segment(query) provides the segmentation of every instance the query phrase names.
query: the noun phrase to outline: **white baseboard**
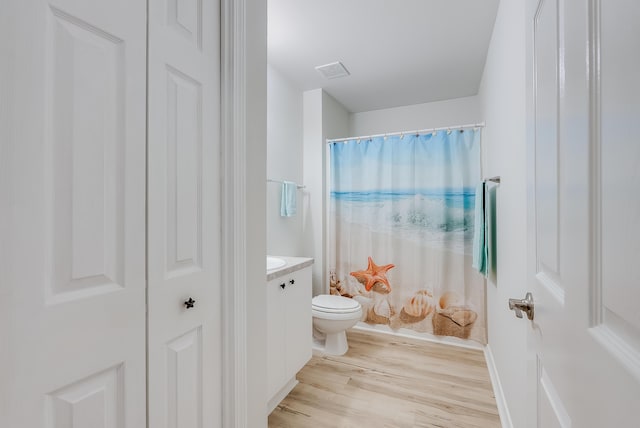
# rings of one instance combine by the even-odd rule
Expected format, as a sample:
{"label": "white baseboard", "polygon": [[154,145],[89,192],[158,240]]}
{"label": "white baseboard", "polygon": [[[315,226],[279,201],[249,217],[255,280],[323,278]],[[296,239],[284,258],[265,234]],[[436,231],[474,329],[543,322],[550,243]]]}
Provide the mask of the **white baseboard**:
{"label": "white baseboard", "polygon": [[267,406],[267,415],[271,413],[286,396],[292,391],[295,386],[299,383],[295,376],[284,385],[280,391],[279,391],[268,401]]}
{"label": "white baseboard", "polygon": [[483,346],[477,342],[448,336],[437,336],[427,333],[416,332],[413,330],[402,328],[395,330],[391,329],[389,326],[381,324],[372,325],[362,322],[357,322],[359,323],[352,328],[355,330],[388,334],[396,336],[427,341],[437,343],[479,350],[483,350]]}
{"label": "white baseboard", "polygon": [[513,428],[513,423],[509,412],[505,395],[503,390],[490,346],[487,344],[484,348],[484,352],[487,365],[493,388],[502,428]]}

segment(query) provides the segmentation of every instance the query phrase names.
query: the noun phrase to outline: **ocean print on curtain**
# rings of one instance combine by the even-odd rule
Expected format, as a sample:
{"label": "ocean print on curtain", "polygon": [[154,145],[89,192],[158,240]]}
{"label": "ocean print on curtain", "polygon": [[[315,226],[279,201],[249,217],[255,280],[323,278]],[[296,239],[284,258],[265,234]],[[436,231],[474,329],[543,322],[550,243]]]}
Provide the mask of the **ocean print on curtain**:
{"label": "ocean print on curtain", "polygon": [[456,130],[416,135],[392,136],[330,143],[330,256],[329,260],[331,293],[356,299],[363,305],[363,322],[389,325],[392,329],[407,328],[415,331],[464,338],[486,343],[485,291],[483,277],[472,268],[472,253],[475,185],[481,180],[480,163],[480,130]]}

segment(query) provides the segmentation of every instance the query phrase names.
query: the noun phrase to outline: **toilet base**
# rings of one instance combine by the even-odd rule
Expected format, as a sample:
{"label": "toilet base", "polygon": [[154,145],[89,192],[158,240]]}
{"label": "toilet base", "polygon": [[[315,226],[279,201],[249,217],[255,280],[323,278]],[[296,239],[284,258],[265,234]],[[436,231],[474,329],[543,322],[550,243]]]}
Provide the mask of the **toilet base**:
{"label": "toilet base", "polygon": [[337,333],[325,334],[324,338],[318,337],[320,335],[314,334],[313,341],[313,349],[325,354],[339,356],[344,355],[349,349],[345,330]]}

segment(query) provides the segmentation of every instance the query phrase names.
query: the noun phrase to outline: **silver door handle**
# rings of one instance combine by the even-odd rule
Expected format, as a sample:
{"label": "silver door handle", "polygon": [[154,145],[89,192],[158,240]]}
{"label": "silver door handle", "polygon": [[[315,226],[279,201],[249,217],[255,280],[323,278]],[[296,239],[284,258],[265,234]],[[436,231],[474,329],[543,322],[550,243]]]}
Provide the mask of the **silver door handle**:
{"label": "silver door handle", "polygon": [[534,303],[532,294],[528,291],[524,299],[509,299],[509,309],[515,311],[518,318],[523,318],[522,312],[526,313],[529,320],[534,320]]}

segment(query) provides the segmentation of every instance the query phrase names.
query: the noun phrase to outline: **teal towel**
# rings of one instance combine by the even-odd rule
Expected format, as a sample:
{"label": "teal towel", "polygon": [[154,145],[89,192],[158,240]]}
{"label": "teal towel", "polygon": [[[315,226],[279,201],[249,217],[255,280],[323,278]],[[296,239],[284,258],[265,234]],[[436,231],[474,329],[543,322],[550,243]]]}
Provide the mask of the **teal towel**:
{"label": "teal towel", "polygon": [[486,276],[487,274],[487,249],[485,232],[486,228],[484,206],[484,202],[485,183],[483,182],[476,187],[475,202],[475,216],[474,227],[473,250],[473,261],[472,266],[482,274]]}
{"label": "teal towel", "polygon": [[289,217],[295,215],[297,207],[297,184],[289,181],[284,181],[282,185],[281,200],[281,216],[285,217]]}
{"label": "teal towel", "polygon": [[493,185],[487,188],[485,195],[485,215],[487,228],[485,233],[487,245],[487,275],[490,275],[493,281],[496,282],[497,268],[497,226],[496,228],[497,220],[496,195],[498,187],[499,186]]}

